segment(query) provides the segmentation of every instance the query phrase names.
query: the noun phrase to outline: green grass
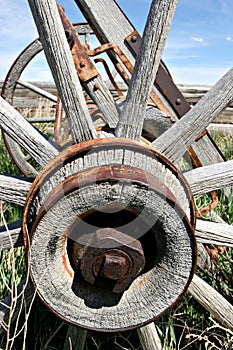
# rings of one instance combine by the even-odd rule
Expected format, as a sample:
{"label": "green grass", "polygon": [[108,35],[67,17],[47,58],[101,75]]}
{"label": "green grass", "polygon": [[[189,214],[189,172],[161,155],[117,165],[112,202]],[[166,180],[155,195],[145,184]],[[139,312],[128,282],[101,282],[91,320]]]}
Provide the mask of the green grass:
{"label": "green grass", "polygon": [[[163,350],[186,350],[184,349],[205,350],[216,349],[227,350],[233,348],[233,335],[230,331],[219,325],[203,307],[198,304],[187,292],[180,302],[167,314],[161,317],[156,323],[157,330],[163,345]],[[27,328],[27,332],[26,349],[32,350],[53,349],[63,349],[63,345],[66,332],[68,326],[54,316],[42,305],[36,300],[33,305],[31,310]],[[15,283],[18,284],[26,274],[26,272],[23,248],[18,248],[0,253],[0,295],[1,299],[9,293],[9,289],[13,288]],[[206,273],[200,269],[196,270],[198,274],[224,296],[229,302],[233,303],[233,281],[232,277],[233,263],[233,250],[227,248],[223,255],[219,254],[217,262],[217,270]],[[130,332],[106,334],[93,332],[88,332],[85,350],[127,350],[142,350],[136,330]],[[233,224],[233,195],[227,197],[223,191],[218,191],[219,197],[219,203],[216,211],[228,224]],[[0,173],[19,174],[21,173],[13,163],[6,150],[2,139],[0,137]],[[16,220],[22,216],[22,208],[4,203],[1,203],[1,221],[11,222]],[[215,140],[228,160],[233,158],[233,139],[220,135],[216,135]],[[10,343],[12,349],[20,350],[24,341],[24,335],[22,333]],[[199,209],[212,201],[208,194],[196,199],[196,204]],[[6,337],[3,336],[0,340],[0,349],[5,349]],[[207,217],[211,220],[211,213]],[[211,246],[208,248],[215,248]]]}

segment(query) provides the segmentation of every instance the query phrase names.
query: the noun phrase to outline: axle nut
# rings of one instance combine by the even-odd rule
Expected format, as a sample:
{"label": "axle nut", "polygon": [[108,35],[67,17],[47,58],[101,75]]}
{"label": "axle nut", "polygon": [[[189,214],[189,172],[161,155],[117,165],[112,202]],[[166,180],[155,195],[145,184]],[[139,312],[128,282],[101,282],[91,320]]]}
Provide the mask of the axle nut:
{"label": "axle nut", "polygon": [[[129,236],[112,228],[103,228],[96,231],[93,235],[87,247],[85,247],[80,263],[80,270],[83,277],[86,282],[93,284],[101,277],[116,282],[112,290],[114,293],[121,293],[125,291],[139,274],[145,266],[145,259],[143,249],[140,241],[136,240]],[[75,252],[78,251],[77,244],[74,244],[73,253],[73,258],[75,261]]]}

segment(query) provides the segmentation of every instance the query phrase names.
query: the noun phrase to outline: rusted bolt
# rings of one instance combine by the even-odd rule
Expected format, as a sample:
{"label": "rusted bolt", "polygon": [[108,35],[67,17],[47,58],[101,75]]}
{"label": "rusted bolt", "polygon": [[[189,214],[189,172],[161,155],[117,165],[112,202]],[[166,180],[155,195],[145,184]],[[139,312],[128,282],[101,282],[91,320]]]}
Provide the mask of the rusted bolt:
{"label": "rusted bolt", "polygon": [[131,42],[134,43],[138,42],[137,41],[137,36],[135,35],[134,34],[131,38]]}
{"label": "rusted bolt", "polygon": [[124,251],[116,250],[114,251],[110,251],[105,253],[98,256],[93,265],[93,271],[95,275],[96,276],[100,275],[105,278],[112,280],[117,280],[129,274],[132,268],[132,262],[128,254],[127,255]]}
{"label": "rusted bolt", "polygon": [[94,91],[95,91],[99,90],[100,86],[97,84],[95,84],[94,87]]}
{"label": "rusted bolt", "polygon": [[73,254],[73,261],[78,258],[81,263],[75,266],[78,266],[85,281],[89,283],[94,284],[100,277],[115,282],[112,292],[121,293],[125,291],[139,274],[145,266],[145,259],[143,249],[140,241],[136,240],[129,236],[112,228],[104,228],[98,230],[92,234],[92,238],[89,240],[88,244],[83,250],[84,252],[82,256],[76,257],[76,252],[79,251],[74,243]]}
{"label": "rusted bolt", "polygon": [[181,105],[181,101],[182,103],[181,99],[177,98],[179,99],[176,99],[175,104],[177,105]]}
{"label": "rusted bolt", "polygon": [[80,67],[83,68],[85,67],[85,62],[83,61],[80,62]]}

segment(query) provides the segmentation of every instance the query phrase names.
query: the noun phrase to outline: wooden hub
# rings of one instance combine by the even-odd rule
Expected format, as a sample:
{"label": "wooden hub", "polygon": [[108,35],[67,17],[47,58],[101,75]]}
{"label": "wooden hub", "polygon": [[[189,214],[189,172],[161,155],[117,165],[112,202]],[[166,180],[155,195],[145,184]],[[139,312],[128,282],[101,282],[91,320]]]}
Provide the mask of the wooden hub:
{"label": "wooden hub", "polygon": [[44,168],[34,182],[28,197],[23,219],[24,240],[28,255],[31,277],[40,298],[55,313],[66,321],[85,328],[106,331],[114,331],[138,327],[150,322],[163,313],[177,301],[186,290],[194,272],[196,256],[196,247],[193,232],[195,224],[194,205],[189,189],[182,175],[168,160],[148,146],[143,146],[138,142],[121,139],[101,139],[87,142],[69,147]]}

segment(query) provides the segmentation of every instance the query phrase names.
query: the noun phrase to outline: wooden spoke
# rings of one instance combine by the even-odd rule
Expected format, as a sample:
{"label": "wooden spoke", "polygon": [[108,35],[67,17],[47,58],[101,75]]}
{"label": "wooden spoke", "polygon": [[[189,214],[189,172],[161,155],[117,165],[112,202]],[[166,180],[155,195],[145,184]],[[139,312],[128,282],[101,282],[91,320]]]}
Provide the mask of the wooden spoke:
{"label": "wooden spoke", "polygon": [[32,125],[26,121],[22,115],[18,112],[8,103],[0,96],[0,126],[7,134],[27,151],[41,166],[44,166],[58,154],[57,149],[48,142]]}
{"label": "wooden spoke", "polygon": [[[135,32],[135,28],[127,17],[120,8],[116,1],[102,0],[94,1],[96,0],[75,0],[75,1],[81,10],[83,14],[90,23],[93,29],[101,44],[114,43],[123,53],[127,59],[127,61],[133,66],[135,62],[135,54],[132,53],[126,40],[127,37],[132,36]],[[160,109],[167,113],[168,109],[172,114],[173,113],[171,108],[162,95],[156,88],[153,89],[156,91],[157,101]],[[116,55],[108,52],[110,58],[114,63],[116,60]],[[117,66],[116,68],[119,74],[123,77],[121,69]],[[108,21],[104,20],[108,17]],[[138,46],[138,39],[136,43]]]}
{"label": "wooden spoke", "polygon": [[29,4],[36,24],[45,53],[49,65],[60,97],[67,117],[70,121],[74,141],[79,142],[97,137],[96,136],[95,130],[86,105],[81,85],[77,76],[71,53],[69,47],[63,28],[55,0],[29,0]]}
{"label": "wooden spoke", "polygon": [[36,93],[41,96],[46,98],[51,101],[56,103],[57,101],[57,97],[54,95],[38,87],[33,84],[20,80],[18,80],[17,83],[22,86]]}
{"label": "wooden spoke", "polygon": [[136,61],[129,87],[126,100],[124,105],[116,131],[116,136],[131,138],[138,140],[140,138],[142,130],[144,117],[150,94],[161,59],[166,40],[170,27],[177,2],[177,0],[153,0],[151,6],[143,35],[143,39],[140,48]]}
{"label": "wooden spoke", "polygon": [[[69,20],[64,11],[62,7],[58,5],[59,14],[60,14],[62,22],[64,29],[70,32],[73,37],[73,44],[71,50],[76,70],[80,79],[82,85],[92,99],[98,107],[99,111],[103,114],[103,118],[107,124],[111,127],[116,127],[119,117],[113,97],[102,78],[99,74],[92,61],[88,55],[91,51],[87,49],[84,45],[79,35],[72,24]],[[80,70],[80,64],[83,63],[83,69]],[[80,62],[80,57],[84,60]],[[85,66],[88,67],[86,70]]]}
{"label": "wooden spoke", "polygon": [[193,144],[195,140],[215,118],[233,99],[233,67],[224,75],[194,107],[181,119],[173,125],[173,127],[158,138],[158,139],[154,141],[152,145],[166,156],[172,161],[174,162],[180,159],[187,149]]}
{"label": "wooden spoke", "polygon": [[[233,185],[233,160],[223,162],[224,158],[207,132],[200,136],[209,124],[232,100],[233,84],[233,68],[189,111],[190,106],[186,102],[180,110],[175,102],[180,95],[161,57],[172,19],[178,0],[152,0],[142,40],[115,0],[75,0],[90,24],[81,28],[83,34],[91,32],[90,26],[103,46],[92,51],[83,43],[56,0],[28,0],[40,37],[25,49],[12,66],[4,82],[0,102],[0,126],[4,132],[4,140],[10,137],[15,144],[8,148],[13,154],[17,146],[23,157],[22,167],[30,156],[43,168],[35,179],[0,174],[0,200],[24,206],[23,219],[0,227],[0,251],[24,245],[27,266],[33,288],[26,278],[18,287],[9,285],[10,295],[0,303],[0,333],[11,330],[13,321],[18,325],[22,312],[26,322],[35,295],[61,320],[59,331],[65,322],[69,323],[63,346],[65,350],[73,348],[84,349],[88,330],[111,332],[137,329],[142,349],[162,350],[163,346],[153,321],[176,304],[187,291],[224,326],[233,331],[233,306],[215,290],[194,273],[196,264],[207,273],[212,262],[203,244],[212,244],[233,247],[233,228],[225,223],[196,219],[194,196]],[[16,84],[21,85],[39,95],[56,103],[57,98],[32,84],[20,80],[22,71],[43,46],[75,143],[61,142],[61,146],[48,140],[12,107]],[[106,50],[115,67],[129,87],[127,97],[116,102],[89,57]],[[192,156],[193,163],[206,166],[181,173],[173,163],[189,152]],[[91,116],[96,123],[97,117],[109,125],[95,130]],[[91,100],[90,116],[83,91],[87,92]],[[25,174],[36,174],[29,163]],[[85,69],[91,63],[88,76]],[[120,97],[121,91],[113,84]],[[59,129],[62,136],[64,123]],[[111,132],[116,127],[116,137]],[[92,108],[93,101],[97,108]],[[154,105],[148,103],[150,98]]]}
{"label": "wooden spoke", "polygon": [[142,327],[137,330],[142,348],[144,350],[149,350],[147,349],[156,350],[162,350],[162,346],[161,341],[159,337],[154,323],[151,323],[147,325],[143,327]]}
{"label": "wooden spoke", "polygon": [[213,244],[221,246],[233,247],[233,227],[230,225],[223,223],[212,222],[207,220],[203,220],[197,219],[196,228],[195,234],[198,242],[201,243],[209,244]]}
{"label": "wooden spoke", "polygon": [[10,175],[0,175],[0,199],[5,201],[19,205],[24,206],[27,194],[31,186],[31,182],[19,177]]}
{"label": "wooden spoke", "polygon": [[188,290],[195,299],[208,311],[223,325],[229,329],[233,330],[233,307],[225,298],[206,282],[196,275],[194,275],[193,279],[190,285]]}
{"label": "wooden spoke", "polygon": [[[75,0],[86,18],[90,23],[98,38],[102,44],[109,43],[115,43],[121,50],[127,58],[127,59],[133,66],[135,61],[135,56],[129,48],[129,43],[125,38],[132,38],[135,33],[135,28],[123,12],[115,1],[103,0]],[[224,160],[224,158],[213,143],[210,137],[203,136],[200,140],[193,145],[193,149],[203,165],[213,164]],[[157,88],[153,87],[159,100],[157,103],[159,108],[166,113],[169,111],[169,114],[177,120],[177,117],[174,111]],[[136,35],[136,40],[135,45],[138,46],[138,39]],[[108,21],[103,20],[108,17]],[[112,57],[109,52],[110,60]],[[165,123],[167,125],[167,117]],[[161,124],[159,126],[160,129]]]}
{"label": "wooden spoke", "polygon": [[187,172],[184,175],[190,186],[194,196],[199,195],[213,191],[219,189],[233,185],[233,160],[228,160],[230,161],[223,162],[194,169]]}
{"label": "wooden spoke", "polygon": [[23,236],[21,230],[22,220],[18,220],[6,226],[0,226],[0,252],[5,249],[9,249],[13,247],[18,247],[23,245]]}

